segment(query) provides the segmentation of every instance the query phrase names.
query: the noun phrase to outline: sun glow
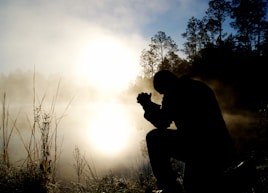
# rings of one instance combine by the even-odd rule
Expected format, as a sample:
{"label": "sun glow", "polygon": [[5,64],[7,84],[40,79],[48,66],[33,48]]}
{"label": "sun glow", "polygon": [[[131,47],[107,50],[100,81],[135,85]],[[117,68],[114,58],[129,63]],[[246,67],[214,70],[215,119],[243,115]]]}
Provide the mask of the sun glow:
{"label": "sun glow", "polygon": [[121,41],[115,38],[109,37],[99,37],[89,42],[87,46],[83,50],[82,58],[80,64],[79,74],[84,76],[89,83],[94,85],[98,88],[102,90],[111,90],[126,88],[128,85],[129,81],[133,80],[137,76],[138,68],[138,62],[139,57],[135,56],[135,54],[133,50]]}
{"label": "sun glow", "polygon": [[126,89],[130,82],[135,79],[138,73],[138,62],[139,58],[135,51],[128,45],[118,38],[100,35],[99,37],[96,37],[85,43],[86,46],[81,50],[82,54],[79,64],[77,67],[79,77],[83,79],[88,86],[93,86],[96,90],[96,101],[92,101],[94,104],[94,114],[89,118],[88,133],[87,139],[90,145],[98,153],[100,153],[113,156],[123,152],[128,146],[130,134],[133,129],[130,123],[128,115],[124,110],[123,105],[119,105],[117,102],[118,94],[124,89]]}
{"label": "sun glow", "polygon": [[99,154],[100,153],[107,155],[116,155],[121,153],[127,148],[129,141],[131,133],[134,130],[131,126],[128,118],[122,107],[118,104],[107,104],[97,104],[96,109],[95,115],[90,123],[88,130],[88,134],[89,142]]}

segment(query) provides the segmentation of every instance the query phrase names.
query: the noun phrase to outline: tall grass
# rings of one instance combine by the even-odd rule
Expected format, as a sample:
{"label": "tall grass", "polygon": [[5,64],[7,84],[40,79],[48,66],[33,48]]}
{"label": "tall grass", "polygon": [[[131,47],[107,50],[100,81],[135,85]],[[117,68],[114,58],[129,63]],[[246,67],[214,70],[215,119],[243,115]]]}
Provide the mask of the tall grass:
{"label": "tall grass", "polygon": [[[14,121],[10,115],[6,103],[6,92],[3,96],[2,109],[2,124],[1,128],[2,132],[2,152],[0,168],[0,192],[6,193],[7,192],[32,192],[36,191],[41,192],[48,192],[47,180],[40,170],[38,166],[38,159],[36,158],[33,159],[32,155],[31,140],[27,143],[24,141],[19,129],[16,124],[17,118]],[[20,167],[13,164],[9,158],[9,144],[14,130],[17,131],[27,153],[27,158]],[[10,127],[10,123],[13,125]],[[26,166],[23,164],[26,163]]]}
{"label": "tall grass", "polygon": [[[121,175],[111,171],[104,175],[100,177],[94,167],[94,164],[90,164],[81,153],[79,148],[76,146],[73,153],[74,158],[75,162],[74,165],[74,169],[77,176],[77,182],[71,184],[73,185],[71,189],[68,189],[68,192],[91,193],[143,193],[147,191],[149,192],[153,189],[156,189],[156,180],[152,173],[150,165],[148,161],[138,163],[139,167],[135,168],[130,168],[125,174]],[[126,174],[130,171],[130,175]]]}
{"label": "tall grass", "polygon": [[[9,127],[10,121],[8,108],[6,105],[6,95],[5,91],[3,95],[2,106],[2,123],[0,129],[1,131],[2,129],[2,152],[1,156],[3,164],[8,167],[10,166],[10,162],[9,158],[8,149],[11,137],[14,130],[16,124],[17,118],[13,121],[11,128]],[[17,116],[18,118],[18,115]]]}
{"label": "tall grass", "polygon": [[[59,126],[65,115],[72,101],[72,98],[60,116],[56,116],[56,108],[57,100],[60,88],[60,81],[58,82],[56,91],[49,106],[45,104],[47,97],[45,92],[39,100],[36,93],[36,81],[34,72],[33,79],[33,84],[32,115],[27,117],[28,124],[26,128],[28,132],[28,136],[21,132],[22,128],[17,123],[20,114],[19,112],[14,119],[9,111],[7,99],[8,93],[4,92],[2,98],[2,107],[0,129],[0,148],[1,153],[0,162],[0,193],[29,193],[33,192],[44,193],[54,193],[63,192],[70,193],[74,192],[87,193],[120,192],[137,193],[144,192],[146,187],[154,185],[155,180],[149,168],[147,163],[146,167],[140,167],[139,169],[130,171],[133,175],[133,179],[121,175],[117,175],[112,171],[105,175],[99,176],[93,163],[89,163],[81,153],[77,145],[73,151],[74,161],[74,171],[77,178],[76,182],[70,181],[64,184],[57,177],[57,167],[59,163],[61,152],[61,146],[58,141],[58,132]],[[26,153],[25,158],[18,162],[10,159],[9,154],[9,148],[13,135],[17,135]]]}
{"label": "tall grass", "polygon": [[[58,132],[59,126],[64,117],[66,112],[71,104],[72,100],[67,104],[63,112],[60,116],[56,116],[56,106],[60,88],[60,81],[58,82],[55,94],[52,99],[49,106],[46,105],[46,92],[42,95],[41,99],[37,98],[35,81],[35,73],[33,76],[33,88],[32,115],[27,117],[29,136],[23,135],[20,127],[17,123],[19,118],[20,112],[13,118],[13,114],[9,112],[8,97],[8,93],[4,92],[2,96],[1,110],[0,137],[0,193],[29,193],[33,192],[44,193],[119,193],[143,193],[147,190],[156,189],[156,181],[152,173],[148,160],[142,163],[138,163],[139,167],[134,169],[132,168],[129,169],[130,175],[121,175],[111,171],[104,175],[99,175],[96,170],[93,163],[90,163],[81,152],[78,146],[75,146],[73,153],[74,161],[73,167],[76,177],[76,181],[67,181],[64,185],[57,177],[57,170],[61,154],[61,147],[58,140]],[[23,146],[26,153],[25,157],[19,165],[14,163],[10,158],[9,152],[9,148],[11,144],[13,135],[17,134]],[[267,137],[267,105],[262,112],[263,114],[260,121],[260,135]],[[268,161],[266,156],[263,163],[257,167],[261,173],[262,181],[267,189],[267,169]],[[174,162],[175,170],[181,171],[183,167]],[[142,151],[146,153],[146,150]],[[183,174],[180,180],[182,180]]]}
{"label": "tall grass", "polygon": [[[57,86],[56,94],[53,98],[50,106],[46,110],[44,103],[46,97],[45,93],[39,101],[36,95],[35,74],[34,72],[33,81],[33,119],[27,118],[30,131],[30,135],[27,139],[22,135],[21,130],[16,124],[18,116],[13,120],[8,111],[6,97],[7,99],[7,95],[4,91],[2,102],[2,121],[0,129],[1,131],[2,148],[1,152],[0,192],[14,192],[14,189],[20,192],[25,190],[26,192],[33,191],[29,188],[39,192],[57,192],[56,172],[57,164],[60,158],[60,150],[58,144],[58,128],[71,102],[67,105],[63,113],[58,118],[55,113],[55,108],[60,86],[60,80]],[[21,141],[26,152],[26,158],[19,167],[14,165],[10,162],[8,149],[11,137],[14,132],[16,130],[20,140]],[[38,183],[38,189],[36,189]]]}

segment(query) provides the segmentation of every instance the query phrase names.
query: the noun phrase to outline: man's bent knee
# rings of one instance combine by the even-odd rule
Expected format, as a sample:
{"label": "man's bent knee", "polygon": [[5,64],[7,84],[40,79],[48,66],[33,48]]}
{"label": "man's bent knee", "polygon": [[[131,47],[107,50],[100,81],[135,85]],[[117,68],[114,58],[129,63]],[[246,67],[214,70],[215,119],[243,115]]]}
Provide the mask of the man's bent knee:
{"label": "man's bent knee", "polygon": [[163,131],[159,129],[154,129],[150,131],[149,131],[146,136],[146,142],[149,143],[153,141],[159,140],[163,137],[162,136]]}

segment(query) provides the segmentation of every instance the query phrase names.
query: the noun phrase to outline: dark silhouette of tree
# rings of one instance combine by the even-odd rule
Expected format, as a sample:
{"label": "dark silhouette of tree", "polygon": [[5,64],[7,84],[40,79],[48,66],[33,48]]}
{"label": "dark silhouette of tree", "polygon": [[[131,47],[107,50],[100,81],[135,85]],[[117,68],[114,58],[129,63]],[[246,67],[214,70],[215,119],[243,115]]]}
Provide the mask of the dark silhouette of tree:
{"label": "dark silhouette of tree", "polygon": [[168,70],[174,73],[179,76],[188,75],[191,73],[191,68],[190,63],[186,60],[179,57],[176,53],[172,52],[165,57],[163,62],[159,65],[159,70]]}
{"label": "dark silhouette of tree", "polygon": [[234,47],[234,46],[231,40],[231,35],[230,37],[217,46],[212,44],[209,45],[205,48],[199,51],[199,56],[194,58],[193,62],[192,60],[193,75],[208,79],[218,79],[224,82],[231,82],[236,78],[239,67],[237,66],[241,63],[238,63],[238,65],[234,63],[235,55],[233,51]]}
{"label": "dark silhouette of tree", "polygon": [[236,39],[237,37],[237,45],[240,50],[247,54],[251,53],[252,51],[256,51],[260,56],[260,47],[263,40],[264,32],[267,27],[266,20],[265,22],[267,11],[266,13],[267,5],[267,0],[232,0],[232,13],[231,17],[235,20],[231,24],[232,27],[237,30]]}
{"label": "dark silhouette of tree", "polygon": [[147,50],[143,50],[141,56],[141,65],[143,69],[144,74],[147,78],[151,78],[157,71],[164,68],[167,69],[172,70],[177,63],[180,59],[178,55],[175,53],[179,51],[179,50],[177,45],[173,39],[169,36],[166,35],[165,32],[159,31],[158,33],[154,35],[151,39],[151,43],[149,45],[149,49]]}
{"label": "dark silhouette of tree", "polygon": [[146,78],[151,78],[157,72],[158,68],[157,64],[158,64],[156,53],[152,50],[145,50],[145,48],[142,52],[140,60],[140,64],[143,70],[143,73]]}
{"label": "dark silhouette of tree", "polygon": [[208,4],[209,6],[209,7],[206,12],[207,20],[206,26],[207,28],[213,36],[211,39],[214,40],[214,36],[217,35],[219,36],[216,39],[220,42],[221,42],[224,35],[223,32],[223,23],[225,22],[226,18],[230,13],[231,8],[230,3],[230,2],[223,0],[210,0]]}
{"label": "dark silhouette of tree", "polygon": [[186,42],[182,45],[184,45],[184,49],[183,50],[186,55],[187,55],[190,60],[197,56],[198,50],[198,40],[199,32],[200,20],[194,17],[191,17],[188,22],[187,25],[186,32],[182,33],[182,37],[185,38],[186,38]]}
{"label": "dark silhouette of tree", "polygon": [[188,22],[187,25],[186,32],[182,33],[182,37],[185,38],[186,38],[186,42],[182,45],[184,45],[184,49],[183,50],[185,54],[186,54],[188,59],[192,60],[196,57],[198,56],[200,50],[204,48],[209,45],[211,40],[210,39],[207,32],[207,27],[205,23],[206,20],[204,19],[201,20],[194,17],[191,17]]}
{"label": "dark silhouette of tree", "polygon": [[266,58],[267,60],[268,54],[268,23],[267,21],[265,25],[266,25],[264,32],[264,41],[261,43],[260,48],[260,55]]}
{"label": "dark silhouette of tree", "polygon": [[[205,15],[202,19],[191,17],[187,24],[185,32],[181,34],[186,40],[182,51],[185,53],[188,60],[183,60],[177,56],[177,52],[178,48],[175,42],[163,32],[158,32],[155,36],[151,38],[151,42],[149,45],[149,49],[142,52],[141,61],[146,75],[150,79],[157,70],[166,69],[171,71],[178,75],[186,74],[192,76],[208,80],[217,80],[233,88],[237,97],[236,104],[238,108],[258,109],[258,104],[268,104],[268,92],[266,88],[268,80],[267,72],[266,68],[268,60],[268,31],[267,12],[266,12],[268,0],[210,0]],[[225,32],[224,25],[226,21],[233,21],[229,23],[235,30],[234,32],[229,34]],[[228,16],[233,20],[226,20]]]}
{"label": "dark silhouette of tree", "polygon": [[174,40],[169,36],[166,36],[165,32],[159,31],[155,36],[151,38],[151,44],[149,44],[149,47],[156,52],[160,63],[162,63],[163,62],[165,57],[172,52],[174,53],[178,51],[178,47]]}

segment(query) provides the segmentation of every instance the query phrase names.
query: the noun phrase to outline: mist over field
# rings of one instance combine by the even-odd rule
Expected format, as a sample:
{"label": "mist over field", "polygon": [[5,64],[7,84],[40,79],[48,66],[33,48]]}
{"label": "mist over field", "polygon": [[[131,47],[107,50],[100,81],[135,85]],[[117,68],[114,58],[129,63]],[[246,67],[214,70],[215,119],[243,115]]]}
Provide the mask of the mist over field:
{"label": "mist over field", "polygon": [[[126,168],[138,167],[144,160],[141,151],[146,130],[151,127],[143,118],[142,108],[136,102],[136,93],[128,94],[117,91],[106,93],[95,88],[81,83],[74,83],[64,77],[53,76],[45,76],[39,73],[27,72],[18,71],[7,75],[0,75],[0,96],[3,106],[4,93],[6,97],[5,101],[9,116],[10,122],[10,128],[16,119],[16,126],[19,131],[14,130],[12,134],[8,149],[11,162],[21,164],[26,158],[27,153],[23,143],[28,143],[31,135],[31,129],[33,125],[33,104],[35,99],[36,106],[41,106],[43,112],[48,113],[54,105],[55,111],[53,114],[52,125],[57,119],[62,118],[58,124],[57,143],[60,154],[60,160],[58,166],[59,174],[63,176],[69,175],[72,176],[74,171],[73,165],[74,161],[73,153],[76,146],[80,149],[82,155],[84,155],[89,162],[93,164],[98,173],[106,172],[120,167],[121,169]],[[18,136],[20,132],[22,139]],[[2,149],[2,138],[0,146]]]}
{"label": "mist over field", "polygon": [[[143,156],[145,134],[154,127],[143,118],[143,109],[137,104],[136,99],[137,94],[142,91],[152,92],[150,82],[143,86],[141,84],[134,89],[119,90],[106,92],[80,82],[75,83],[65,77],[60,77],[56,75],[46,76],[40,73],[16,71],[7,75],[0,75],[0,95],[3,106],[3,99],[5,93],[6,97],[5,101],[10,121],[9,126],[16,120],[16,126],[18,130],[14,130],[12,134],[8,150],[11,161],[16,164],[21,164],[26,158],[27,153],[23,143],[27,143],[30,137],[33,120],[33,111],[34,99],[37,106],[41,106],[43,112],[49,113],[52,107],[56,108],[53,114],[52,124],[60,118],[62,119],[58,123],[57,144],[60,154],[60,159],[57,167],[59,176],[74,176],[74,148],[78,147],[87,160],[93,165],[98,173],[106,172],[110,170],[122,170],[138,167],[148,158]],[[256,121],[250,112],[228,112],[223,110],[223,114],[229,129],[237,145],[237,147],[243,149],[246,145],[256,141],[258,134],[256,130]],[[232,101],[236,99],[230,89],[228,94],[226,88],[220,87],[225,90],[224,96],[217,96],[221,105],[222,109],[227,107],[231,109]],[[154,93],[152,100],[156,102],[160,102],[161,98]],[[210,83],[211,87],[216,91],[218,85],[215,83]],[[137,84],[133,81],[129,86]],[[1,148],[3,146],[1,138]]]}

